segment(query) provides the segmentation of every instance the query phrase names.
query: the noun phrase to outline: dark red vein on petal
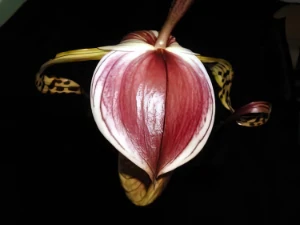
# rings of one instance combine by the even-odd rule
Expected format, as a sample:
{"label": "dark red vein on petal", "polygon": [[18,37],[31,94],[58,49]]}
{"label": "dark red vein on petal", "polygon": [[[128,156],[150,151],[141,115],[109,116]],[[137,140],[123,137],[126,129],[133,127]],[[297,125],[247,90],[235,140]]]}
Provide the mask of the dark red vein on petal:
{"label": "dark red vein on petal", "polygon": [[[166,125],[166,108],[167,104],[168,88],[168,78],[169,80],[168,71],[167,62],[165,56],[166,51],[163,49],[158,49],[157,51],[162,59],[165,67],[166,84],[165,103],[164,101],[165,109],[165,115],[163,121],[163,134],[164,134]],[[154,178],[157,178],[159,171],[161,156],[161,154],[163,146],[163,141],[164,135],[162,135],[161,134],[161,138],[159,150],[159,155],[156,164],[156,169],[154,173]]]}
{"label": "dark red vein on petal", "polygon": [[166,52],[165,55],[166,62],[168,66],[168,87],[167,98],[165,103],[166,107],[165,126],[163,138],[163,145],[160,154],[159,167],[159,171],[181,154],[190,142],[201,130],[204,123],[204,119],[207,114],[209,106],[211,102],[211,93],[206,79],[203,74],[198,75],[187,62],[170,52]]}

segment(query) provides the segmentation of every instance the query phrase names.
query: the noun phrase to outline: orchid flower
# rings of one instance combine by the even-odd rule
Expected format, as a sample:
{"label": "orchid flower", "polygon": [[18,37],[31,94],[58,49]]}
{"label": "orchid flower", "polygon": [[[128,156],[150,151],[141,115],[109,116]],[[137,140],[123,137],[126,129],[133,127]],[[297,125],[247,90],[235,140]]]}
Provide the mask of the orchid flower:
{"label": "orchid flower", "polygon": [[214,91],[208,74],[204,66],[192,52],[181,47],[171,36],[168,40],[166,48],[154,47],[159,32],[153,31],[143,31],[128,34],[119,45],[101,48],[112,51],[99,62],[94,74],[91,85],[91,105],[94,118],[102,134],[128,159],[147,173],[153,182],[161,175],[175,169],[195,157],[205,144],[210,134],[214,122],[215,106]]}
{"label": "orchid flower", "polygon": [[201,61],[214,64],[211,68],[214,77],[220,87],[219,96],[221,102],[232,114],[228,121],[235,120],[240,126],[256,126],[264,124],[268,120],[271,109],[270,103],[264,102],[253,102],[236,111],[232,108],[229,96],[233,74],[231,66],[226,60],[205,57],[191,51],[179,45],[171,33],[176,24],[192,4],[193,0],[174,0],[165,23],[159,32],[154,30],[133,32],[128,34],[116,46],[106,46],[93,49],[76,50],[58,54],[55,59],[49,61],[42,66],[36,77],[36,85],[41,93],[70,93],[83,94],[79,84],[66,78],[50,77],[42,74],[52,64],[90,60],[100,60],[93,74],[90,91],[90,98],[92,113],[96,124],[103,135],[119,152],[119,174],[121,183],[129,199],[136,205],[147,205],[153,202],[162,192],[169,180],[173,171],[194,158],[202,150],[211,134],[215,117],[215,93],[209,75]]}

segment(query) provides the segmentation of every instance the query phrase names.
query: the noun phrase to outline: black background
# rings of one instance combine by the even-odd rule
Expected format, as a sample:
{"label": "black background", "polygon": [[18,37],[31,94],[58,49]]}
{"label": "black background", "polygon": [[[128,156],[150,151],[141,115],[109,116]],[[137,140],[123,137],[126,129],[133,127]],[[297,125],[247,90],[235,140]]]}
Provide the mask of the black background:
{"label": "black background", "polygon": [[[163,195],[153,204],[144,208],[137,208],[129,202],[120,186],[117,171],[117,153],[99,132],[90,114],[89,100],[81,96],[51,96],[39,94],[34,85],[34,77],[40,65],[61,51],[117,44],[124,35],[131,31],[146,29],[159,30],[165,18],[171,1],[70,1],[56,0],[48,1],[30,0],[0,29],[1,64],[0,68],[1,82],[2,158],[9,163],[19,160],[17,174],[14,164],[8,164],[4,173],[9,181],[4,183],[7,187],[8,202],[6,207],[11,214],[7,214],[11,221],[18,218],[19,224],[31,224],[34,220],[42,224],[49,221],[64,223],[100,224],[115,223],[176,222],[184,224],[211,224],[215,223],[230,224],[288,224],[297,217],[299,197],[299,191],[294,184],[298,177],[299,169],[294,126],[296,118],[283,96],[282,64],[276,52],[277,45],[271,33],[272,15],[280,4],[275,1],[264,1],[264,5],[248,1],[197,1],[172,33],[181,45],[204,55],[224,58],[231,62],[235,70],[232,94],[233,107],[237,108],[252,101],[263,100],[273,102],[273,111],[269,123],[259,128],[245,128],[232,124],[210,138],[206,148],[193,160],[176,171]],[[97,61],[67,65],[57,68],[61,76],[66,76],[77,81],[87,90]],[[220,108],[217,122],[229,115],[227,111]],[[14,197],[10,198],[11,189]]]}

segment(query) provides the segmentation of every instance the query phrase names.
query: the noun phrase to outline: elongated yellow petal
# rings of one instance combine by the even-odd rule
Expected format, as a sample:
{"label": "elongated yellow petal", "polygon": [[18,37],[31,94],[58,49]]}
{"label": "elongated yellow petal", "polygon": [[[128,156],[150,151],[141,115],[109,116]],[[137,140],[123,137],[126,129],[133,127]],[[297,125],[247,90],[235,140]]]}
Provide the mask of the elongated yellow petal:
{"label": "elongated yellow petal", "polygon": [[52,76],[50,77],[44,74],[43,73],[42,79],[43,77],[43,83],[38,83],[40,84],[36,85],[39,91],[44,94],[48,93],[51,94],[63,94],[61,93],[70,94],[82,94],[82,90],[79,84],[72,80],[67,78],[61,77],[54,77]]}
{"label": "elongated yellow petal", "polygon": [[213,63],[212,67],[210,68],[213,76],[214,76],[216,82],[221,89],[220,90],[218,94],[219,97],[221,102],[225,108],[232,112],[234,112],[234,110],[231,105],[230,93],[233,77],[233,70],[231,64],[227,61],[223,59],[218,58],[208,57],[200,55],[197,55],[198,59],[204,63]]}
{"label": "elongated yellow petal", "polygon": [[[99,48],[89,48],[85,49],[80,49],[67,51],[59,53],[55,56],[55,58],[68,57],[73,57],[85,59],[90,60],[100,60],[106,53],[107,55],[107,51],[100,50]],[[92,57],[96,56],[95,57],[95,58]],[[93,58],[90,58],[91,57]]]}
{"label": "elongated yellow petal", "polygon": [[56,64],[76,62],[95,60],[100,60],[103,56],[109,52],[109,51],[96,48],[90,48],[88,49],[84,49],[74,50],[58,53],[55,58],[48,61],[42,65],[40,69],[36,75],[36,79],[35,83],[38,90],[42,93],[48,93],[52,94],[59,93],[63,93],[70,94],[68,93],[77,94],[83,94],[79,84],[67,78],[61,77],[57,77],[45,75],[44,72],[47,68]]}
{"label": "elongated yellow petal", "polygon": [[220,100],[224,107],[233,113],[227,120],[227,122],[232,120],[236,121],[238,125],[248,127],[253,127],[260,126],[264,124],[269,120],[272,107],[270,103],[261,101],[257,102],[253,102],[246,105],[236,110],[234,110],[231,104],[230,94],[234,72],[233,71],[231,64],[227,61],[223,59],[203,56],[201,55],[196,55],[201,62],[213,65],[210,68],[216,82],[220,88],[218,95]]}

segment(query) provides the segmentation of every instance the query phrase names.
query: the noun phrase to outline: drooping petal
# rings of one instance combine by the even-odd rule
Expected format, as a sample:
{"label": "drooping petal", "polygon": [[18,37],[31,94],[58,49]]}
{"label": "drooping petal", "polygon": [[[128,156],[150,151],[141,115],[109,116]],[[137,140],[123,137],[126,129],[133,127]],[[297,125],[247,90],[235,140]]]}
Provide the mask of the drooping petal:
{"label": "drooping petal", "polygon": [[108,51],[102,50],[95,48],[90,48],[88,49],[80,49],[63,52],[56,55],[54,59],[51,59],[42,65],[35,77],[35,84],[38,90],[43,93],[52,93],[50,94],[58,93],[58,94],[62,93],[83,94],[82,89],[79,84],[67,78],[61,77],[49,76],[46,74],[44,74],[47,68],[57,64],[86,61],[93,60],[99,60],[108,53]]}
{"label": "drooping petal", "polygon": [[263,125],[264,124],[269,120],[272,109],[272,105],[268,102],[260,101],[256,102],[252,102],[248,104],[243,106],[235,111],[228,119],[229,120],[235,119],[238,124],[242,126],[250,127],[254,127]]}
{"label": "drooping petal", "polygon": [[231,102],[230,94],[234,75],[233,69],[230,63],[224,59],[195,55],[204,63],[208,63],[216,82],[220,88],[219,94],[218,95],[221,102],[225,108],[229,110],[232,114],[226,120],[224,124],[226,124],[236,119],[237,124],[241,126],[250,127],[254,127],[263,125],[268,122],[272,109],[272,104],[268,102],[260,101],[256,102],[252,102],[237,109],[233,109]]}

